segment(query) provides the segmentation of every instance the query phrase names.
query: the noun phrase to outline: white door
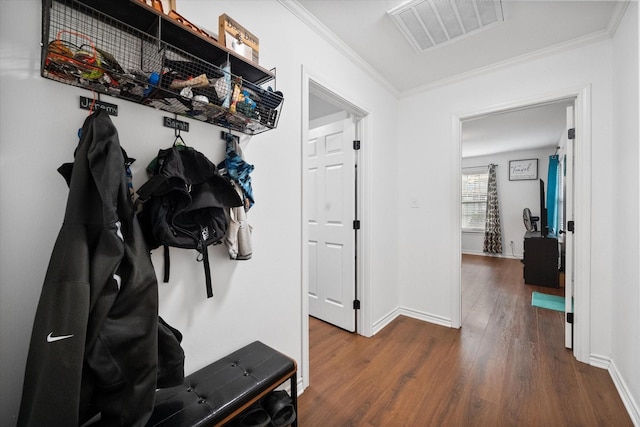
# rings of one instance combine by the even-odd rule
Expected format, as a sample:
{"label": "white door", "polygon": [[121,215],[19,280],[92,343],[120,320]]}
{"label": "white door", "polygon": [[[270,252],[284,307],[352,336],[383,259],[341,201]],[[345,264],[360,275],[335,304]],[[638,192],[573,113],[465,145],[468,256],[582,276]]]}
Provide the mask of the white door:
{"label": "white door", "polygon": [[307,186],[306,190],[308,211],[309,295],[309,313],[313,316],[349,331],[355,331],[355,233],[354,229],[356,176],[355,172],[356,154],[353,148],[353,141],[355,137],[355,125],[352,118],[309,130],[308,153]]}
{"label": "white door", "polygon": [[574,241],[573,225],[574,217],[574,199],[573,195],[574,179],[575,138],[568,138],[569,129],[575,129],[574,122],[574,106],[567,106],[566,118],[567,126],[567,132],[564,136],[567,138],[566,149],[565,168],[566,172],[565,191],[565,214],[563,226],[565,243],[565,348],[573,348],[573,330],[574,264],[575,260]]}

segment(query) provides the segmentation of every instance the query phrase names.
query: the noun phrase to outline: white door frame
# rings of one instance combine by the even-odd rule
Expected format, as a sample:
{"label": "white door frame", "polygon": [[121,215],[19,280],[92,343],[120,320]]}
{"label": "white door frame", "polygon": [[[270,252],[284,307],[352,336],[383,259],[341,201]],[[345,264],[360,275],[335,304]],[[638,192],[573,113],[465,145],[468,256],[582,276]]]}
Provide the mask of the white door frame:
{"label": "white door frame", "polygon": [[359,119],[356,125],[356,137],[362,142],[358,160],[357,178],[358,182],[357,207],[358,218],[361,224],[356,243],[358,252],[356,267],[358,280],[356,285],[357,295],[361,302],[361,306],[357,313],[357,326],[356,333],[368,337],[372,335],[371,316],[370,273],[370,222],[369,218],[370,190],[369,170],[371,151],[367,143],[370,139],[370,120],[369,113],[354,102],[340,95],[338,91],[333,89],[325,80],[302,65],[301,94],[301,133],[300,137],[301,151],[301,198],[301,242],[301,310],[302,357],[299,381],[301,385],[300,392],[309,385],[309,303],[308,298],[309,284],[308,235],[307,224],[309,216],[305,200],[304,190],[307,184],[307,145],[309,130],[309,91],[311,86],[316,91],[320,91],[325,96]]}
{"label": "white door frame", "polygon": [[[461,163],[462,121],[486,115],[499,113],[526,107],[569,99],[575,99],[575,119],[576,137],[580,145],[577,149],[575,158],[574,217],[576,226],[575,241],[575,266],[574,275],[575,279],[574,344],[573,353],[577,360],[586,363],[590,363],[590,326],[591,312],[590,307],[591,285],[591,170],[592,166],[591,153],[591,85],[585,85],[580,87],[557,91],[536,97],[488,107],[468,113],[452,116],[452,125],[453,147],[452,152],[452,170],[454,174],[451,191],[457,197],[452,197],[452,210],[458,219],[461,214],[460,199],[461,201]],[[451,311],[452,327],[461,328],[461,295],[461,224],[459,220],[455,222],[451,257],[453,261],[451,274],[454,281],[451,297]]]}
{"label": "white door frame", "polygon": [[580,141],[575,138],[569,138],[568,130],[575,127],[575,105],[571,105],[566,107],[566,123],[567,133],[563,138],[565,145],[564,153],[565,159],[558,164],[564,166],[565,178],[564,193],[564,212],[563,223],[559,227],[564,230],[565,268],[565,348],[572,349],[574,340],[573,337],[574,330],[572,322],[569,322],[569,312],[572,316],[574,312],[573,304],[574,286],[575,247],[574,234],[568,227],[569,221],[574,221],[574,187],[575,189],[574,178],[575,162],[574,162],[576,143],[579,145]]}

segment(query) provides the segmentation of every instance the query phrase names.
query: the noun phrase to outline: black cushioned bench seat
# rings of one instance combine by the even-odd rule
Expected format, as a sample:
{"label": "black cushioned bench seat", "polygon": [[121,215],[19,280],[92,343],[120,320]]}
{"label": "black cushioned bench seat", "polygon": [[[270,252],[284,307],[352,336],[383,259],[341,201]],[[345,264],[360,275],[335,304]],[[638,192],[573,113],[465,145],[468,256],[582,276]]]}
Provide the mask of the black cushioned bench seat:
{"label": "black cushioned bench seat", "polygon": [[[256,341],[244,347],[186,377],[183,385],[157,390],[155,408],[147,426],[165,427],[200,426],[221,426],[228,422],[247,408],[286,381],[291,380],[291,397],[297,413],[297,369],[295,361],[259,341]],[[297,427],[297,419],[292,425]]]}

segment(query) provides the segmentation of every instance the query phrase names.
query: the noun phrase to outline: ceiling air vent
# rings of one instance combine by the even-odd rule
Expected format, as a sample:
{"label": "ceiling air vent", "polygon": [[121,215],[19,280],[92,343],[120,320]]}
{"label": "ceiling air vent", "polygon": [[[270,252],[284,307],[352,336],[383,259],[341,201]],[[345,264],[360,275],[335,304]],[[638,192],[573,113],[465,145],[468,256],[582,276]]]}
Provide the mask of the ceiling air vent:
{"label": "ceiling air vent", "polygon": [[445,44],[485,29],[504,20],[501,1],[497,0],[414,0],[403,4],[387,12],[393,19],[402,33],[416,50],[420,53],[437,46]]}

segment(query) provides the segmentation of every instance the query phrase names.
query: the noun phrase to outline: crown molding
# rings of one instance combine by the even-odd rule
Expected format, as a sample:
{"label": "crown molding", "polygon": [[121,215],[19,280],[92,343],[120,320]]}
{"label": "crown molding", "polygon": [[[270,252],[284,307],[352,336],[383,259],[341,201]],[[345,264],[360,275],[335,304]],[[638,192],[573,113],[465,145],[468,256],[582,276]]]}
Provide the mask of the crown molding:
{"label": "crown molding", "polygon": [[441,79],[404,91],[400,91],[396,88],[373,67],[347,45],[329,29],[295,0],[277,0],[289,11],[357,66],[379,83],[397,98],[404,98],[456,83],[461,81],[505,68],[556,54],[614,37],[614,35],[631,0],[617,1],[615,9],[606,28],[594,33],[506,60],[497,62],[489,65]]}
{"label": "crown molding", "polygon": [[631,0],[627,0],[625,1],[620,1],[616,2],[616,7],[607,26],[607,30],[612,38],[614,36],[628,6]]}
{"label": "crown molding", "polygon": [[379,83],[393,95],[398,99],[400,92],[396,88],[365,60],[347,45],[328,28],[299,4],[298,0],[278,0],[278,2],[291,12],[295,16],[311,29],[319,35],[335,49],[339,52]]}
{"label": "crown molding", "polygon": [[501,69],[560,53],[583,46],[611,38],[611,34],[608,29],[604,29],[597,32],[562,43],[558,44],[506,60],[498,62],[482,67],[435,81],[400,93],[400,98],[404,98],[456,83],[470,78],[477,77],[490,72],[494,72]]}

